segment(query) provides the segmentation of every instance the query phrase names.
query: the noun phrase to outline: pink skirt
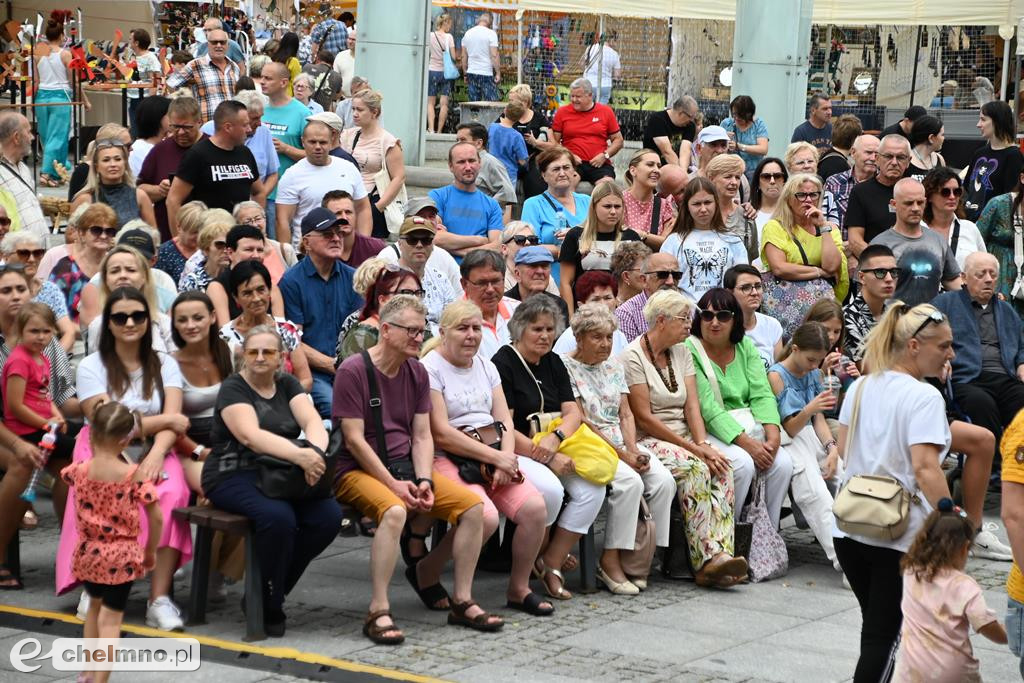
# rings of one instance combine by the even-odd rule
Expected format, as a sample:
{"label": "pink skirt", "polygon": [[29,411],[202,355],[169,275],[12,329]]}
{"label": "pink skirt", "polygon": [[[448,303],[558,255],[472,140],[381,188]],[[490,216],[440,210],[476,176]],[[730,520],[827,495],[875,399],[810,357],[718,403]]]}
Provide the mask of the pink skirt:
{"label": "pink skirt", "polygon": [[[169,478],[159,481],[156,485],[163,522],[162,533],[158,548],[170,547],[180,551],[179,567],[188,562],[192,554],[192,539],[189,524],[172,518],[172,512],[175,508],[187,506],[190,494],[181,464],[177,456],[172,452],[165,457],[164,468]],[[76,522],[76,503],[74,487],[70,487],[60,537],[56,561],[56,593],[60,595],[77,587],[80,582],[72,573],[72,556],[78,545],[78,534]],[[77,438],[72,462],[88,461],[92,456],[89,440],[89,425],[82,429]],[[148,536],[148,517],[140,504],[140,529],[139,544],[145,547]]]}

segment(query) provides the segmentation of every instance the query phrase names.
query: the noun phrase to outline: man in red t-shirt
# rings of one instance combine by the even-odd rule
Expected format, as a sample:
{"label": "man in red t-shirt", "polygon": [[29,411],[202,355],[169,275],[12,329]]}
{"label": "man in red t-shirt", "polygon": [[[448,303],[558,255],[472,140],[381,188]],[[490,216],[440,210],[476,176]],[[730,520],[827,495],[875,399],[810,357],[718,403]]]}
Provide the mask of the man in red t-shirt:
{"label": "man in red t-shirt", "polygon": [[615,115],[611,108],[594,100],[593,86],[587,79],[579,78],[572,82],[570,89],[570,104],[560,107],[556,112],[552,127],[555,142],[563,145],[572,153],[581,179],[594,184],[608,180],[614,180],[615,172],[611,160],[622,147],[624,141]]}

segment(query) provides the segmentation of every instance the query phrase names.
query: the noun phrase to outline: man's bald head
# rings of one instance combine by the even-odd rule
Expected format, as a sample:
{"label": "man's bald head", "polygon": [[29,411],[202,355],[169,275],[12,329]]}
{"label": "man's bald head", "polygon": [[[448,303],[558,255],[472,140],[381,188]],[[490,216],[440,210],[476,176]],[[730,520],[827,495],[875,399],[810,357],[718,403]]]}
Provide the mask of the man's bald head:
{"label": "man's bald head", "polygon": [[993,255],[987,252],[981,251],[970,253],[965,260],[964,268],[965,272],[970,272],[989,267],[994,267],[998,273],[999,264],[997,258]]}
{"label": "man's bald head", "polygon": [[923,184],[915,178],[903,178],[896,183],[894,187],[894,198],[906,197],[918,194],[924,196],[925,192]]}
{"label": "man's bald head", "polygon": [[287,66],[280,62],[273,61],[269,62],[263,67],[262,74],[277,79],[290,79],[290,72]]}
{"label": "man's bald head", "polygon": [[926,193],[921,182],[912,178],[903,178],[896,183],[894,187],[893,198],[890,203],[896,215],[896,224],[915,231],[919,227],[923,218],[923,214],[926,203]]}
{"label": "man's bald head", "polygon": [[972,299],[980,304],[985,305],[989,303],[995,294],[995,287],[999,277],[999,263],[995,256],[986,252],[974,252],[968,256],[965,262],[963,276],[965,286]]}
{"label": "man's bald head", "polygon": [[660,169],[660,176],[658,184],[658,194],[662,197],[672,197],[678,201],[682,194],[688,180],[686,172],[680,167],[674,164],[665,164]]}
{"label": "man's bald head", "polygon": [[208,31],[216,29],[222,29],[223,25],[220,19],[216,17],[208,17],[204,22],[203,27],[204,31]]}

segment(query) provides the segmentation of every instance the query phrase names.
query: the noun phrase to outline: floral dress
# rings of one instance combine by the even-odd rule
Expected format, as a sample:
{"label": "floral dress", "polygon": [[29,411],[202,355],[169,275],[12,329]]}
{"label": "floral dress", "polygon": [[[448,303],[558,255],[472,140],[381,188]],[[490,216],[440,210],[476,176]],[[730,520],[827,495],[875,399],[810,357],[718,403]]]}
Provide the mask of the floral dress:
{"label": "floral dress", "polygon": [[57,262],[49,276],[49,281],[54,283],[60,290],[65,299],[66,305],[73,322],[79,323],[79,307],[82,291],[90,279],[80,268],[75,260],[69,255]]}
{"label": "floral dress", "polygon": [[1012,192],[992,198],[986,205],[977,222],[977,227],[990,253],[997,258],[999,265],[999,275],[997,285],[997,292],[1003,295],[1013,306],[1019,315],[1024,315],[1024,302],[1011,297],[1012,288],[1018,274],[1014,259],[1014,228],[1020,229],[1020,211],[1014,216],[1013,209],[1016,193]]}
{"label": "floral dress", "polygon": [[[274,323],[281,338],[285,349],[284,362],[284,371],[291,374],[293,370],[290,354],[300,345],[302,332],[294,323],[284,318],[274,317]],[[229,346],[233,353],[237,353],[241,348],[245,336],[237,331],[232,320],[220,329],[220,336]]]}

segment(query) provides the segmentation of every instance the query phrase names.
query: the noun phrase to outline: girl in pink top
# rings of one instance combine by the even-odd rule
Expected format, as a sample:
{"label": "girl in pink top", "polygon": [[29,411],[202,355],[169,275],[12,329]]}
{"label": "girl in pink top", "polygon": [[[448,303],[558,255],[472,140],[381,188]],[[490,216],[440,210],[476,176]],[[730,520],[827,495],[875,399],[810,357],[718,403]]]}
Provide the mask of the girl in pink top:
{"label": "girl in pink top", "polygon": [[927,519],[901,563],[904,574],[902,606],[903,620],[900,646],[893,680],[903,682],[956,683],[981,681],[978,662],[974,657],[969,637],[968,626],[995,643],[1006,644],[1007,633],[993,611],[988,608],[978,583],[964,572],[970,547],[976,532],[964,511],[954,505],[951,499],[943,498]]}
{"label": "girl in pink top", "polygon": [[[162,518],[155,486],[148,480],[139,480],[137,473],[138,465],[129,465],[121,455],[141,422],[141,416],[117,402],[108,402],[98,407],[93,415],[89,437],[93,456],[90,460],[77,462],[63,469],[60,476],[75,490],[75,518],[79,541],[72,557],[72,570],[76,579],[82,581],[91,599],[84,629],[84,638],[118,638],[131,584],[155,566],[157,545],[161,536]],[[139,544],[140,527],[139,512],[140,505],[145,507],[150,532],[145,547]],[[109,671],[96,671],[91,680],[95,683],[104,683],[109,677]],[[90,680],[84,674],[78,680]]]}

